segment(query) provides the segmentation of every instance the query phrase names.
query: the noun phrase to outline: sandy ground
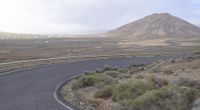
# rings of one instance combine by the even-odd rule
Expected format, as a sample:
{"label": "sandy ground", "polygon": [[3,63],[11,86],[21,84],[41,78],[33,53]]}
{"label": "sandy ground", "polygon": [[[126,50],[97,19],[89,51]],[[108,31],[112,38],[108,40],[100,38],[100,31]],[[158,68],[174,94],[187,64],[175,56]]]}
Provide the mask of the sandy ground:
{"label": "sandy ground", "polygon": [[154,39],[150,40],[146,40],[134,41],[123,41],[118,43],[118,45],[125,47],[133,45],[144,46],[165,46],[169,45],[166,41],[170,40],[168,39]]}
{"label": "sandy ground", "polygon": [[5,62],[23,60],[37,59],[41,58],[58,57],[79,56],[86,55],[84,56],[91,55],[89,56],[106,55],[110,55],[123,54],[132,55],[146,53],[144,54],[153,53],[157,54],[160,53],[186,52],[195,50],[199,50],[200,46],[200,45],[196,45],[200,42],[196,42],[192,41],[187,43],[184,43],[187,41],[180,41],[176,42],[176,40],[164,39],[139,40],[116,39],[104,38],[59,38],[55,39],[24,39],[12,40],[14,39],[6,40],[0,40],[0,62]]}

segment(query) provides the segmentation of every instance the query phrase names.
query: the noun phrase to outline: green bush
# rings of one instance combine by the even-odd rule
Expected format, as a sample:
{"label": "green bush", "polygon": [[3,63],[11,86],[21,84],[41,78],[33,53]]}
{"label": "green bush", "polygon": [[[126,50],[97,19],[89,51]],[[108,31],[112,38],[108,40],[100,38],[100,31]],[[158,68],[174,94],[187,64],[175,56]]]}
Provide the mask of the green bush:
{"label": "green bush", "polygon": [[95,93],[94,96],[96,98],[110,98],[112,96],[113,86],[106,86],[105,88]]}
{"label": "green bush", "polygon": [[119,72],[115,71],[107,71],[103,73],[105,73],[105,74],[110,76],[114,78],[116,78],[118,76]]}
{"label": "green bush", "polygon": [[97,73],[101,73],[101,70],[99,68],[94,71]]}
{"label": "green bush", "polygon": [[91,86],[92,86],[98,82],[100,82],[100,78],[101,79],[99,74],[95,73],[86,72],[86,73],[74,82],[72,86],[72,89],[77,89],[86,87]]}
{"label": "green bush", "polygon": [[86,75],[84,76],[89,75],[96,75],[98,73],[94,71],[86,71],[86,73],[85,71],[83,75]]}
{"label": "green bush", "polygon": [[118,71],[121,73],[128,73],[130,69],[129,70],[126,66],[125,68],[120,68]]}
{"label": "green bush", "polygon": [[124,100],[120,102],[121,106],[121,109],[124,110],[124,109],[129,110],[189,110],[190,108],[190,106],[194,100],[195,96],[196,93],[195,93],[194,89],[180,87],[172,85],[173,86],[167,86],[160,89],[148,91],[143,94],[135,99]]}
{"label": "green bush", "polygon": [[117,71],[118,69],[118,68],[110,66],[111,65],[104,65],[103,70],[102,68],[102,72],[109,71]]}
{"label": "green bush", "polygon": [[115,101],[119,101],[127,99],[133,99],[143,94],[148,90],[151,90],[157,88],[157,87],[154,83],[148,82],[144,80],[128,80],[124,82],[119,84],[118,85],[114,87],[113,91],[112,100]]}
{"label": "green bush", "polygon": [[176,84],[180,86],[184,86],[193,88],[198,89],[200,89],[200,82],[199,81],[195,81],[191,79],[187,78],[180,78],[174,82]]}
{"label": "green bush", "polygon": [[103,84],[103,86],[108,85],[110,85],[112,83],[116,83],[116,82],[113,77],[109,76],[110,75],[101,74],[101,82],[99,82]]}
{"label": "green bush", "polygon": [[169,84],[169,81],[168,80],[159,78],[153,75],[151,75],[147,77],[147,80],[154,83],[160,87],[165,86]]}

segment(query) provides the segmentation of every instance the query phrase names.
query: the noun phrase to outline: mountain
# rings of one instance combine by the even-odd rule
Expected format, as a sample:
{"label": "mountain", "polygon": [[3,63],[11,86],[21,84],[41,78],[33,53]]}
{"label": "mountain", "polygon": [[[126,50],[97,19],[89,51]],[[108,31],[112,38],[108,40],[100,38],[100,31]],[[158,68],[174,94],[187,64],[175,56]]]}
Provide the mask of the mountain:
{"label": "mountain", "polygon": [[149,16],[147,16],[141,19],[136,21],[129,24],[127,24],[114,30],[107,33],[108,36],[119,37],[126,37],[136,39],[143,39],[162,38],[196,38],[196,37],[200,38],[200,28],[188,22],[177,17],[171,15],[167,13],[161,13],[157,14],[153,14]]}

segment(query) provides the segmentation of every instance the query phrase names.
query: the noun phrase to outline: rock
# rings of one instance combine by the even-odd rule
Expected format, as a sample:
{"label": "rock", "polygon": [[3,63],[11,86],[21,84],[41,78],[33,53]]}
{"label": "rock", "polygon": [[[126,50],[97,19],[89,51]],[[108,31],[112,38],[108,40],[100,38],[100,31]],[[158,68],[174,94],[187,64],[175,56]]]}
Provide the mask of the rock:
{"label": "rock", "polygon": [[191,110],[200,110],[200,98],[194,101],[194,102]]}

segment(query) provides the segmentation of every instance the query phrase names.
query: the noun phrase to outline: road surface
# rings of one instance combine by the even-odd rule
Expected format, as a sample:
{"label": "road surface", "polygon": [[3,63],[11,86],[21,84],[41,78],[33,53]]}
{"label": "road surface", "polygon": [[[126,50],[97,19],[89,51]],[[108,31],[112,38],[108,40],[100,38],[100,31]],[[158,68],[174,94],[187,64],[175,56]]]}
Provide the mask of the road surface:
{"label": "road surface", "polygon": [[68,110],[65,107],[56,101],[54,95],[54,91],[57,85],[62,82],[76,75],[88,70],[93,70],[97,68],[101,67],[106,64],[118,66],[124,66],[129,64],[138,63],[148,63],[159,60],[160,59],[167,59],[176,57],[178,56],[161,57],[163,56],[158,56],[154,57],[147,57],[117,58],[109,59],[93,60],[80,62],[76,63],[66,64],[58,64],[34,69],[15,72],[9,74],[1,75],[0,78],[0,110]]}

